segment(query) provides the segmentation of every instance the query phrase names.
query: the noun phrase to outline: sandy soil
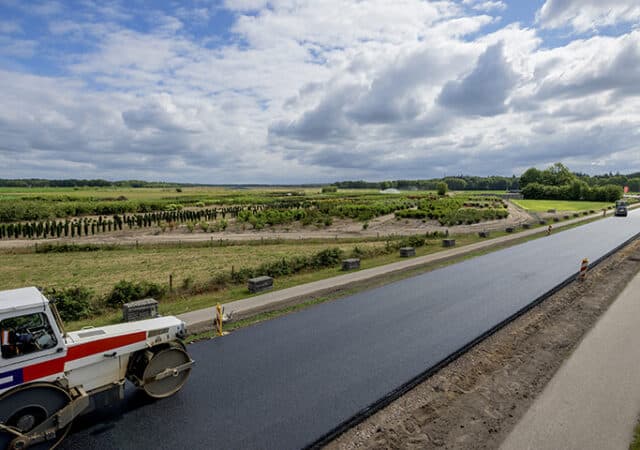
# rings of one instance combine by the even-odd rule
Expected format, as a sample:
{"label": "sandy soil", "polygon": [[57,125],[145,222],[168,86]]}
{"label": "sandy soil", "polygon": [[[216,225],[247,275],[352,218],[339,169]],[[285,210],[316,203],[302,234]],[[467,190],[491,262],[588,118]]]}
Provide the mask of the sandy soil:
{"label": "sandy soil", "polygon": [[328,445],[326,449],[412,449],[445,448],[450,449],[497,448],[570,353],[634,275],[640,272],[640,241],[636,241],[600,264],[597,268],[590,272],[586,281],[571,284],[478,345],[408,393],[344,434]]}
{"label": "sandy soil", "polygon": [[507,227],[535,221],[528,213],[512,204],[508,205],[510,215],[505,219],[482,222],[477,224],[448,227],[440,226],[437,221],[410,219],[397,220],[393,214],[382,216],[369,221],[367,229],[363,229],[363,223],[350,220],[335,219],[331,226],[320,228],[313,226],[303,226],[299,224],[271,227],[261,230],[253,230],[230,219],[227,231],[215,233],[205,233],[198,229],[191,233],[184,224],[171,231],[162,232],[158,227],[117,231],[102,233],[96,235],[71,238],[49,239],[24,239],[0,240],[0,249],[21,248],[44,243],[82,243],[105,244],[144,244],[178,242],[192,242],[214,240],[249,240],[270,239],[312,239],[374,237],[393,235],[406,235],[448,230],[450,234],[461,234],[485,230],[503,230]]}

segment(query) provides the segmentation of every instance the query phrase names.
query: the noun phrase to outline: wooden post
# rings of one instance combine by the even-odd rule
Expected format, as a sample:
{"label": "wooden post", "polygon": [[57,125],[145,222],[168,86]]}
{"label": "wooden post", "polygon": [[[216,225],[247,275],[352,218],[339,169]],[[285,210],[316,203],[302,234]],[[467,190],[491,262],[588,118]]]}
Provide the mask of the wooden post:
{"label": "wooden post", "polygon": [[173,274],[169,274],[169,291],[172,292],[173,292]]}

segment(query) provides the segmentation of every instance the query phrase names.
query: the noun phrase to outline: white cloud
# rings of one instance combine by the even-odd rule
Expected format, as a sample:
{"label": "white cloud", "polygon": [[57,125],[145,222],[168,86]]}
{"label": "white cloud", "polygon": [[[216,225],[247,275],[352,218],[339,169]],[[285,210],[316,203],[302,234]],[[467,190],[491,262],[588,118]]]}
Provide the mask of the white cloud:
{"label": "white cloud", "polygon": [[635,31],[616,38],[608,37],[594,37],[587,40],[575,41],[563,47],[539,53],[539,64],[542,69],[538,89],[538,96],[545,99],[552,98],[568,98],[585,97],[590,95],[611,93],[622,96],[640,95],[640,87],[637,82],[640,77],[640,31]]}
{"label": "white cloud", "polygon": [[640,19],[640,6],[636,0],[546,0],[537,14],[537,20],[544,28],[559,28],[569,26],[579,33],[621,23],[634,23]]}
{"label": "white cloud", "polygon": [[245,12],[254,11],[258,11],[264,9],[270,2],[267,0],[225,0],[225,7],[230,10],[237,11]]}
{"label": "white cloud", "polygon": [[461,114],[488,116],[500,114],[506,112],[506,101],[517,81],[517,76],[504,56],[502,42],[489,47],[480,57],[474,69],[464,77],[457,80],[446,82],[438,98],[438,103],[454,110]]}
{"label": "white cloud", "polygon": [[474,10],[487,12],[494,11],[503,11],[507,9],[507,5],[504,1],[498,0],[463,0],[462,4],[469,6]]}
{"label": "white cloud", "polygon": [[[48,39],[88,46],[82,51],[70,54],[45,54],[59,63],[57,76],[36,76],[4,62],[18,60],[19,41],[12,36],[0,38],[0,79],[0,177],[21,176],[171,179],[198,182],[304,182],[356,178],[385,179],[464,173],[508,175],[527,166],[565,160],[578,170],[589,170],[592,161],[598,161],[602,170],[640,169],[640,151],[635,143],[639,127],[640,31],[623,33],[620,37],[591,37],[551,49],[542,47],[539,31],[513,23],[502,27],[491,14],[475,13],[474,7],[495,12],[502,8],[482,1],[464,2],[405,0],[390,2],[381,0],[308,2],[288,0],[247,1],[229,3],[234,19],[230,36],[212,45],[213,36],[193,34],[192,19],[198,17],[197,27],[203,27],[217,13],[203,2],[193,7],[145,14],[145,31],[131,25],[129,17],[118,16],[121,4],[104,4],[112,11],[106,20],[99,20],[98,4],[89,5],[83,20],[71,15],[48,20]],[[25,33],[21,56],[33,57],[51,46]],[[493,32],[482,34],[488,24]]]}

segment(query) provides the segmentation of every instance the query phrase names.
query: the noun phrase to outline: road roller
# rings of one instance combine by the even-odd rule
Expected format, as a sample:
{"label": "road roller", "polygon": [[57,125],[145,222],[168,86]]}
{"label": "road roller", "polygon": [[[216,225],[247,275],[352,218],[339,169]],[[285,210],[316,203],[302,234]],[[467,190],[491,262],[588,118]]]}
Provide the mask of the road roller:
{"label": "road roller", "polygon": [[174,317],[162,317],[102,327],[90,327],[72,332],[66,332],[55,306],[35,287],[0,291],[0,450],[37,449],[53,449],[64,439],[76,417],[101,407],[107,406],[124,398],[124,386],[127,379],[153,399],[161,399],[177,393],[185,383],[194,363],[181,340],[185,337],[185,323]]}

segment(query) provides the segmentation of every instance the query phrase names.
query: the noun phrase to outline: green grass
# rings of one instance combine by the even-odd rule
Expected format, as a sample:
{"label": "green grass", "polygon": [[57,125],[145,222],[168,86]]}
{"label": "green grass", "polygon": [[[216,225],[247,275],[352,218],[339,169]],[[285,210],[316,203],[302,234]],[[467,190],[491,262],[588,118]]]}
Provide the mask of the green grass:
{"label": "green grass", "polygon": [[[371,280],[361,282],[326,296],[313,298],[305,302],[277,310],[258,314],[241,320],[232,322],[224,325],[224,331],[228,332],[260,322],[274,318],[307,308],[311,306],[340,298],[360,292],[366,289],[370,289],[428,272],[443,267],[516,245],[544,237],[544,234],[536,234],[519,238],[509,242],[500,244],[487,248],[471,252],[452,258],[403,271],[384,275]],[[208,331],[189,336],[187,342],[213,338],[218,335],[215,330]],[[562,231],[601,219],[596,218],[583,221],[563,227]],[[78,327],[88,325],[87,320],[73,325]],[[378,265],[373,261],[368,261],[366,267]],[[418,250],[417,257],[428,252],[422,253],[423,248]],[[494,237],[502,236],[507,233],[494,233]],[[119,317],[113,316],[113,324],[118,321]],[[456,236],[457,242],[460,243],[460,236]],[[248,296],[245,294],[243,298]]]}
{"label": "green grass", "polygon": [[550,209],[554,209],[557,211],[572,211],[595,210],[597,211],[612,205],[612,203],[604,202],[575,201],[555,200],[512,200],[512,202],[526,210],[534,212],[545,212]]}
{"label": "green grass", "polygon": [[[130,250],[118,255],[119,251],[110,251],[100,255],[94,255],[99,259],[101,255],[107,258],[106,262],[87,265],[85,275],[87,281],[83,283],[81,277],[76,278],[80,285],[93,288],[96,292],[105,293],[120,279],[155,281],[167,284],[166,265],[154,270],[140,266],[146,274],[136,273],[132,266],[145,257],[135,255],[136,250]],[[163,299],[159,306],[160,314],[174,315],[250,297],[245,284],[231,286],[220,290],[194,295]],[[274,283],[276,289],[283,289],[332,277],[343,274],[339,267],[316,270],[277,278]],[[351,252],[355,244],[339,244],[287,245],[277,249],[279,245],[263,246],[270,249],[267,258],[277,259],[282,257],[282,253],[293,250],[300,254],[304,251],[311,254],[328,247],[341,247],[347,254]],[[118,323],[122,317],[120,311],[109,311],[100,316],[69,324],[70,329],[90,325],[97,326]],[[165,254],[156,258],[164,264],[171,264],[175,274],[190,270],[177,262],[186,260],[184,251],[169,248]],[[361,270],[395,262],[402,260],[397,252],[361,260]],[[244,266],[257,265],[266,259],[257,260],[261,246],[248,246],[247,250],[239,246],[229,247],[228,253],[233,253],[239,249],[244,253]],[[427,245],[416,249],[416,256],[421,256],[442,251],[441,240],[429,240]],[[458,247],[480,241],[480,237],[473,235],[455,236]],[[42,269],[43,265],[31,265],[31,269],[44,279],[53,280],[50,270]],[[27,266],[23,261],[32,262],[38,258],[17,258],[12,263],[20,265],[20,269],[12,270],[13,273],[24,271]],[[65,266],[66,262],[64,256],[74,261],[77,254],[58,254],[62,257],[57,264]],[[370,246],[385,246],[385,241],[379,242],[356,244],[361,249]],[[204,270],[196,281],[205,281],[212,272]],[[194,258],[203,261],[214,258],[197,252]],[[105,265],[118,272],[104,277]],[[92,253],[80,255],[88,259],[81,259],[88,263]],[[492,233],[492,238],[507,234],[506,232]],[[195,250],[210,251],[213,249],[188,249],[187,253]],[[147,252],[143,252],[150,261],[154,259]],[[46,256],[50,255],[24,255],[9,255],[12,256]],[[59,286],[70,286],[70,284],[58,283]],[[180,257],[171,258],[172,252]],[[233,258],[240,258],[239,254],[234,254]],[[220,270],[229,270],[229,266]],[[180,285],[174,281],[174,286]],[[1,284],[0,289],[5,289]],[[236,267],[240,267],[241,261]]]}
{"label": "green grass", "polygon": [[310,243],[306,242],[262,245],[205,246],[201,247],[159,246],[155,247],[127,248],[89,252],[51,253],[40,254],[32,253],[5,253],[0,256],[3,262],[3,269],[0,273],[0,290],[9,289],[32,285],[50,288],[60,288],[74,286],[82,286],[91,288],[99,295],[107,294],[117,282],[123,279],[134,281],[145,281],[168,285],[169,274],[173,274],[174,287],[180,287],[185,279],[190,278],[193,283],[203,282],[224,271],[229,272],[233,266],[235,270],[245,267],[254,267],[264,263],[294,256],[308,256],[330,247],[339,247],[347,253],[351,252],[356,244],[361,249],[386,246],[384,241],[352,244],[328,241],[323,243]]}
{"label": "green grass", "polygon": [[[204,284],[218,273],[230,271],[232,266],[237,270],[243,267],[256,267],[262,263],[295,256],[308,256],[326,248],[340,247],[348,256],[356,246],[362,249],[384,247],[386,242],[382,240],[350,242],[329,240],[299,241],[239,243],[221,246],[202,243],[191,245],[161,245],[136,248],[127,247],[89,252],[53,253],[36,254],[31,250],[7,251],[0,254],[3,261],[3,269],[0,273],[0,290],[33,285],[45,288],[65,288],[75,286],[90,288],[99,296],[106,295],[119,280],[154,282],[166,286],[173,273],[173,286],[178,289],[188,277],[195,286]],[[248,297],[246,286],[242,285],[185,297],[163,299],[159,309],[164,314],[177,314]],[[279,277],[276,281],[276,288],[281,289],[335,276],[341,273],[337,267],[285,277]],[[400,260],[399,256],[395,253],[362,260],[362,269],[386,264]],[[83,326],[91,323],[100,325],[118,322],[121,314],[116,311],[75,325]],[[417,255],[424,255],[441,251],[440,239],[429,241],[427,246],[417,249]],[[480,241],[476,234],[455,236],[458,247]],[[504,232],[492,232],[491,236],[496,237],[507,234]]]}
{"label": "green grass", "polygon": [[630,450],[640,450],[640,424],[639,422],[635,429],[633,439],[629,447]]}
{"label": "green grass", "polygon": [[[237,285],[220,290],[187,297],[180,297],[162,300],[159,306],[160,313],[166,315],[176,315],[212,306],[218,303],[222,304],[252,296],[248,291],[245,285]],[[383,284],[467,259],[544,236],[540,235],[523,237],[507,244],[500,244],[495,247],[477,251],[442,262],[404,272],[384,277],[377,283]],[[277,278],[273,286],[278,290],[329,278],[343,274],[340,268],[330,268]],[[117,311],[111,311],[97,317],[68,324],[68,329],[77,329],[88,325],[99,326],[117,323],[121,320],[121,313]],[[397,262],[404,259],[399,257],[398,252],[361,260],[361,269],[366,269]],[[416,249],[416,256],[422,256],[439,252],[445,250],[441,245],[441,239],[428,241],[426,246]],[[475,234],[451,236],[456,239],[456,246],[459,247],[475,243],[484,239],[480,238]],[[492,232],[490,237],[494,238],[507,235],[507,232]],[[288,308],[276,315],[284,314],[290,310]],[[343,292],[338,296],[348,295]],[[247,319],[252,323],[257,320]],[[362,247],[362,243],[358,243],[358,247]],[[314,299],[311,304],[318,303]],[[276,313],[268,313],[269,317]],[[300,309],[296,304],[295,310]],[[579,225],[570,225],[569,228]],[[352,249],[353,245],[346,248]]]}
{"label": "green grass", "polygon": [[488,195],[505,194],[506,190],[462,190],[464,191],[451,190],[450,192],[455,194],[458,195]]}

